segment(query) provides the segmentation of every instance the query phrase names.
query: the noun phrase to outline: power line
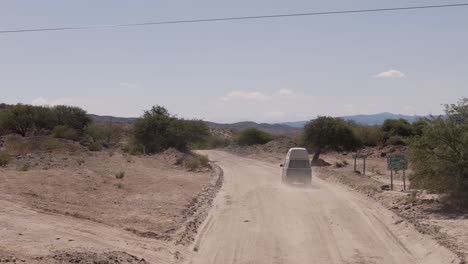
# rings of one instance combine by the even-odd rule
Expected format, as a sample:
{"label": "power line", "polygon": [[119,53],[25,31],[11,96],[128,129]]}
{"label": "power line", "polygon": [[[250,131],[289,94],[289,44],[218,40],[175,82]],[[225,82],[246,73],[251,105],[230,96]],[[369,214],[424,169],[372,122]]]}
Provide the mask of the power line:
{"label": "power line", "polygon": [[13,33],[41,32],[46,31],[59,31],[76,30],[91,29],[106,28],[129,27],[142,26],[159,25],[176,24],[191,23],[214,22],[226,21],[245,20],[264,19],[308,16],[331,15],[361,13],[379,12],[400,11],[406,10],[429,9],[440,8],[461,7],[468,6],[468,3],[459,3],[457,4],[431,5],[387,8],[369,9],[348,10],[300,13],[284,14],[264,15],[250,16],[232,17],[216,18],[200,19],[184,20],[162,21],[124,24],[102,25],[67,27],[39,28],[20,29],[12,30],[0,30],[0,34]]}

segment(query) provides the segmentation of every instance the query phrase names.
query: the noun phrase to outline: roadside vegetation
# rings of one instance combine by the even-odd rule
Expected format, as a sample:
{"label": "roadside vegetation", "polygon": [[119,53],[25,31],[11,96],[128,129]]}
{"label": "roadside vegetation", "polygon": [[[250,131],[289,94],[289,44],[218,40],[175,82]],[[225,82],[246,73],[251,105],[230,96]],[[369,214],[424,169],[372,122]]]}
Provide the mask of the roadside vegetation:
{"label": "roadside vegetation", "polygon": [[412,186],[446,194],[449,201],[459,208],[468,207],[468,98],[464,98],[456,104],[445,105],[445,116],[427,118],[423,124],[419,124],[422,128],[421,132],[412,139],[409,148],[410,160],[414,173],[411,177],[411,182]]}
{"label": "roadside vegetation", "polygon": [[301,145],[306,146],[310,151],[314,153],[313,162],[317,162],[321,153],[324,151],[329,151],[333,150],[338,151],[347,151],[356,149],[359,145],[359,141],[352,129],[349,123],[339,118],[322,116],[305,124],[303,135],[301,137]]}
{"label": "roadside vegetation", "polygon": [[158,153],[170,148],[174,148],[180,151],[185,152],[189,149],[189,145],[201,142],[209,135],[209,129],[205,122],[198,120],[190,120],[182,119],[170,114],[168,110],[161,106],[154,106],[149,110],[145,111],[142,117],[138,118],[133,127],[131,134],[130,149],[135,152],[140,152],[146,154],[151,154]]}
{"label": "roadside vegetation", "polygon": [[234,140],[235,143],[242,146],[247,146],[259,144],[265,144],[273,140],[275,138],[270,134],[255,128],[245,128],[238,133]]}

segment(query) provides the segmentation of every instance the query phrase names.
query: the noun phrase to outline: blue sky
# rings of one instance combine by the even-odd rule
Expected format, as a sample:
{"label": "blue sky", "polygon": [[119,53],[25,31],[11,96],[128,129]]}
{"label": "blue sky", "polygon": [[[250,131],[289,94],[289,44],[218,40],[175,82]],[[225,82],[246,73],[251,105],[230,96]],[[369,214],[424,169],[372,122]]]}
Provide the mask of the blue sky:
{"label": "blue sky", "polygon": [[[407,114],[441,113],[443,103],[451,103],[468,94],[468,7],[382,13],[355,14],[244,21],[156,26],[0,35],[0,103],[68,104],[81,106],[91,113],[121,116],[137,116],[154,104],[164,105],[173,113],[186,118],[199,118],[220,122],[248,120],[271,122],[302,120],[321,115],[333,116],[387,112]],[[190,1],[58,1],[15,1],[0,1],[0,30],[38,27],[102,25],[154,21],[301,12],[456,3],[463,1],[397,0],[392,1],[298,0],[283,1],[249,0],[225,1],[206,0]]]}

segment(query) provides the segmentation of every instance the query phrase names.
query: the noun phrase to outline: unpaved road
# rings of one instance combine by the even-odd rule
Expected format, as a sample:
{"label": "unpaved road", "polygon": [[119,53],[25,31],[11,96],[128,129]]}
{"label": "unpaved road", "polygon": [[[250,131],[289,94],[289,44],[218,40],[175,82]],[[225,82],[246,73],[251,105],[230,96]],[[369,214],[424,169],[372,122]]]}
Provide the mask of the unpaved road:
{"label": "unpaved road", "polygon": [[317,176],[313,178],[313,187],[308,189],[282,186],[279,166],[251,159],[243,158],[219,151],[206,151],[210,158],[224,169],[224,185],[214,202],[214,206],[201,229],[193,249],[199,252],[188,262],[193,264],[222,263],[253,263],[257,264],[288,263],[300,264],[305,263],[324,264],[335,263],[356,264],[387,263],[421,263],[428,264],[459,263],[454,254],[439,245],[429,237],[421,234],[404,222],[400,222],[398,217],[374,201],[340,186],[320,180]]}

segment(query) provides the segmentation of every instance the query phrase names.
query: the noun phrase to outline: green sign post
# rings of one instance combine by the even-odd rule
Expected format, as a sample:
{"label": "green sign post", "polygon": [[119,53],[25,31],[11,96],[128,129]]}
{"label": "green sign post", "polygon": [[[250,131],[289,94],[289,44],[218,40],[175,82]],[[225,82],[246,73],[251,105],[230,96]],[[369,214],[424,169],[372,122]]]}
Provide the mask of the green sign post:
{"label": "green sign post", "polygon": [[366,160],[368,156],[364,154],[353,154],[352,157],[354,160],[354,171],[356,171],[356,160],[359,159],[363,159],[363,175],[365,175]]}
{"label": "green sign post", "polygon": [[397,171],[402,170],[403,172],[403,189],[406,190],[406,178],[405,171],[407,170],[408,166],[408,162],[406,158],[403,154],[397,154],[393,155],[389,155],[387,158],[387,166],[388,168],[391,172],[391,182],[390,187],[391,185],[391,190],[393,190],[393,171]]}

